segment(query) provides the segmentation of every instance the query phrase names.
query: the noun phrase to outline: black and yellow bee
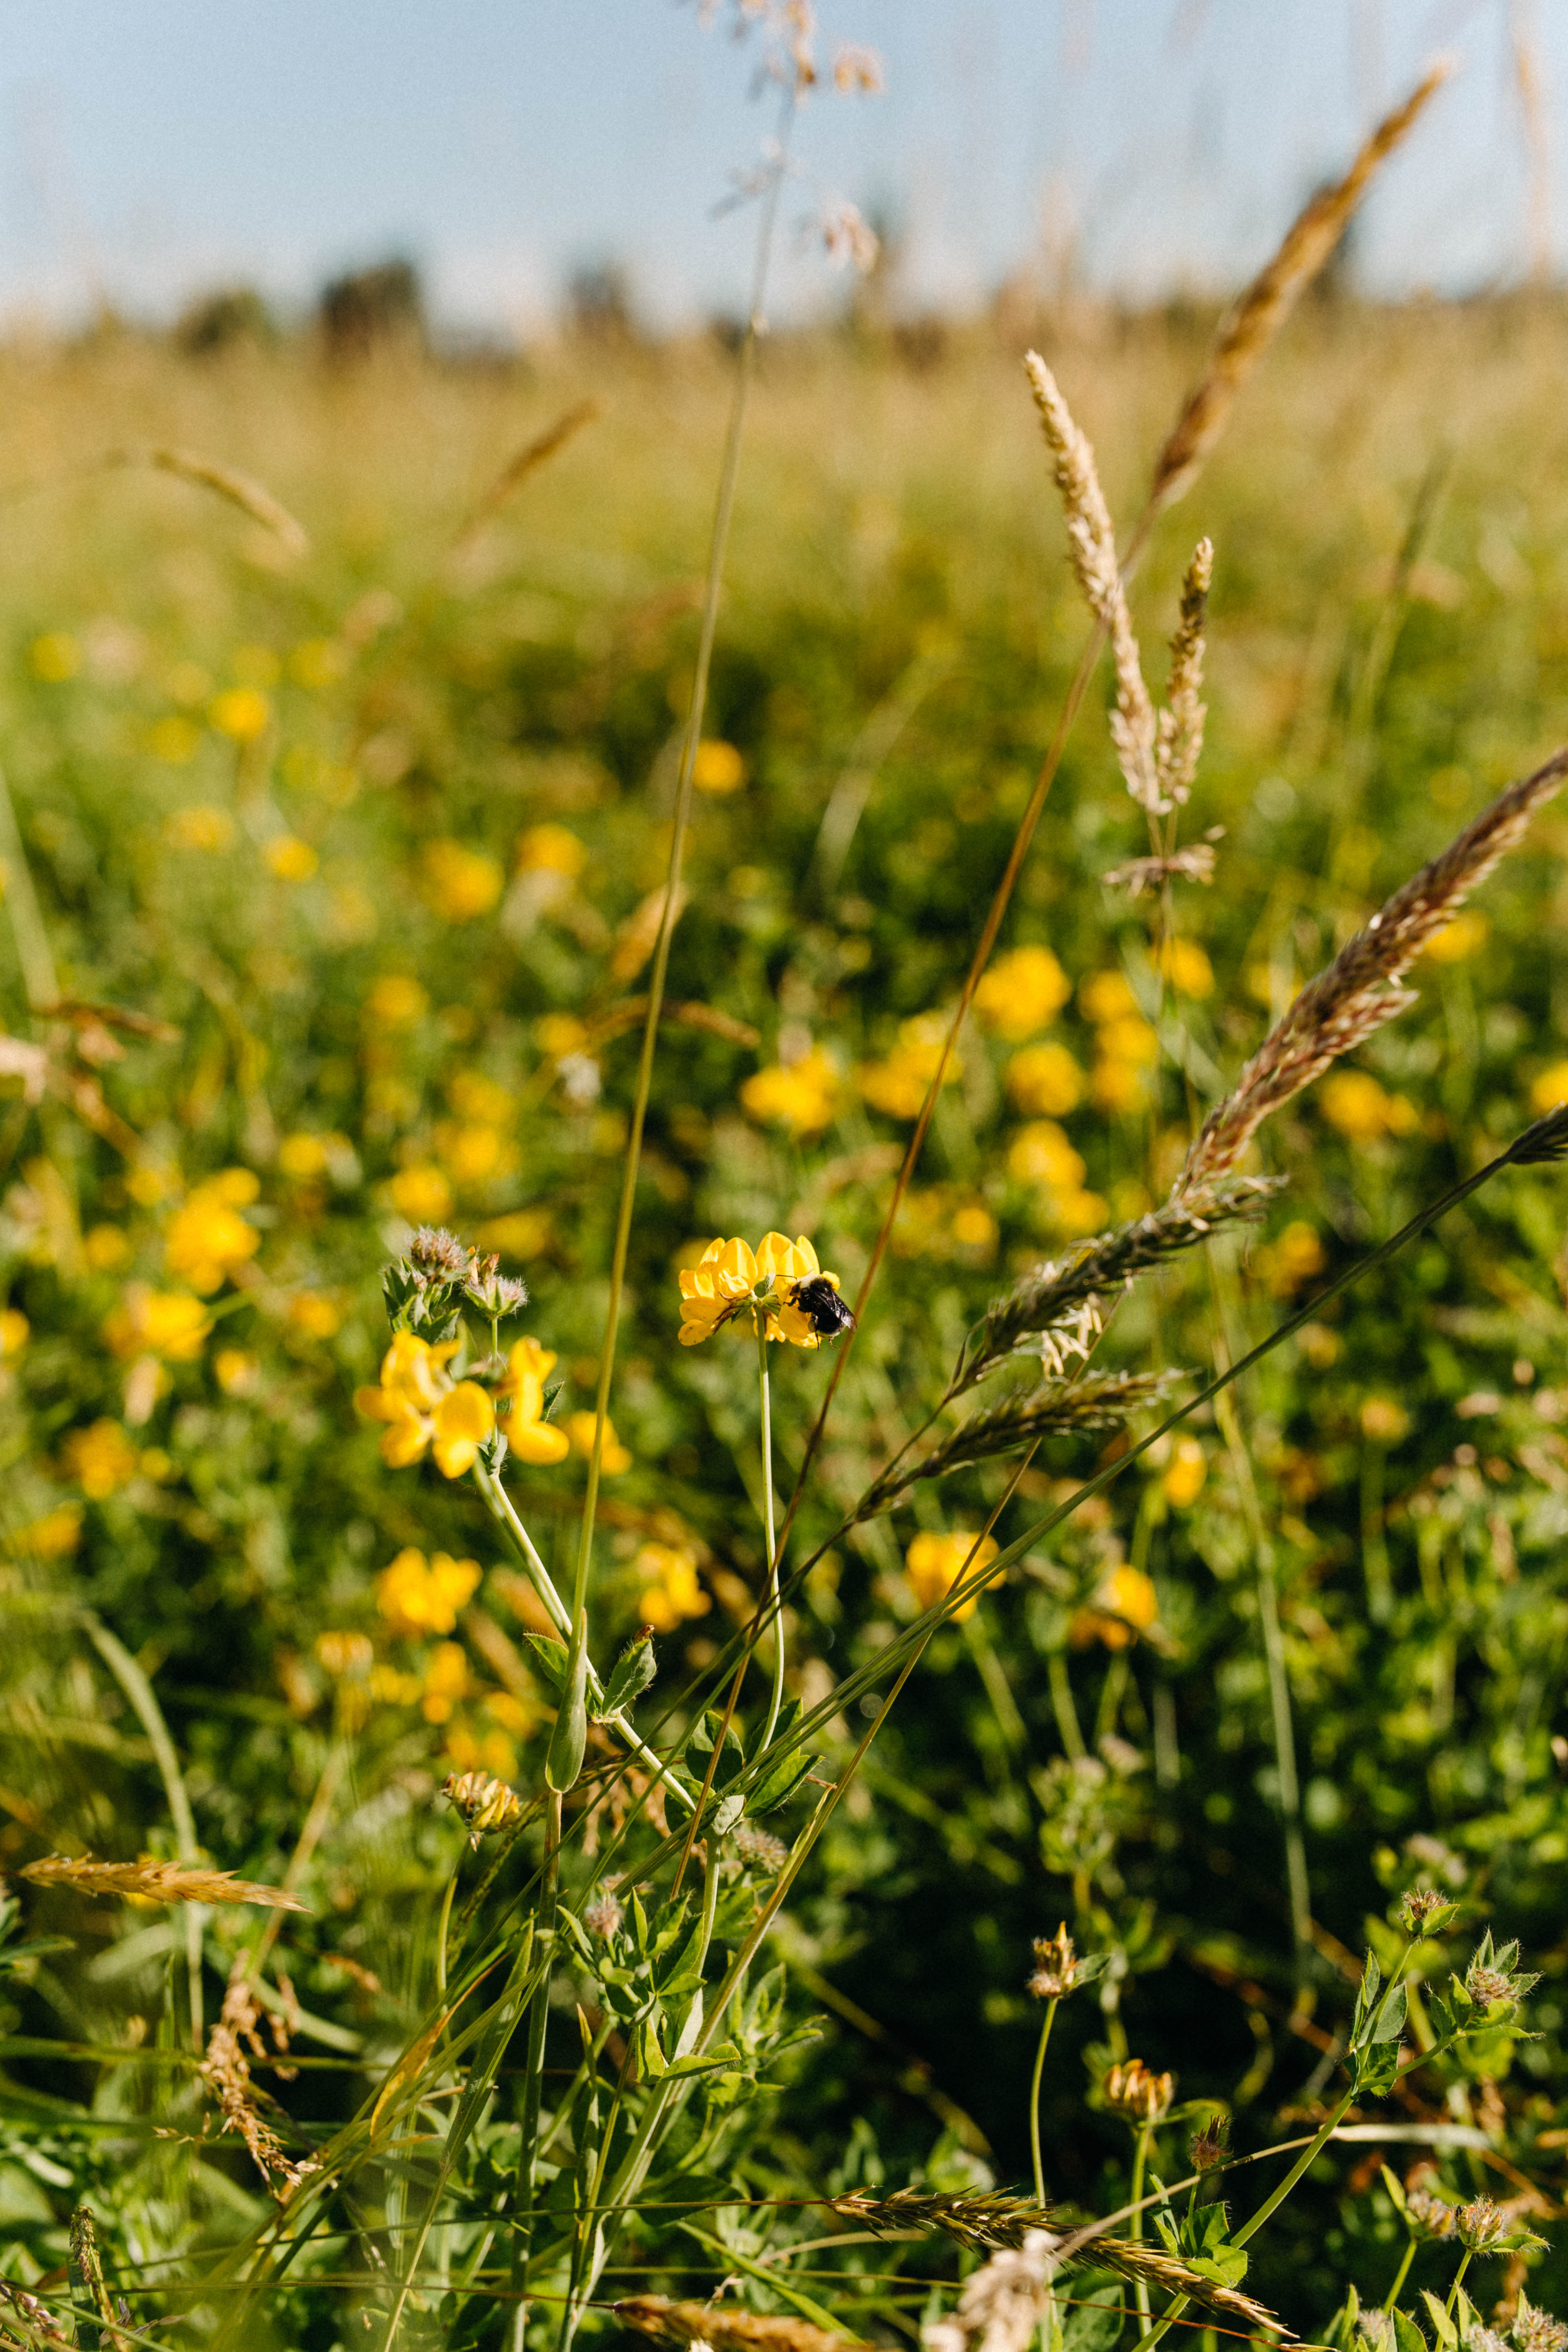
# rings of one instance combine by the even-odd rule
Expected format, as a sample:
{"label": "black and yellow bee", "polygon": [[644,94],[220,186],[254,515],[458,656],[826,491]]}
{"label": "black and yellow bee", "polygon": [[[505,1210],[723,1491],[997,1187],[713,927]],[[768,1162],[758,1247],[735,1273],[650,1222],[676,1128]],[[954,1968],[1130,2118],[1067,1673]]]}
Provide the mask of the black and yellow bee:
{"label": "black and yellow bee", "polygon": [[857,1318],[830,1279],[820,1274],[791,1284],[786,1295],[790,1304],[804,1314],[819,1338],[836,1339],[854,1329]]}

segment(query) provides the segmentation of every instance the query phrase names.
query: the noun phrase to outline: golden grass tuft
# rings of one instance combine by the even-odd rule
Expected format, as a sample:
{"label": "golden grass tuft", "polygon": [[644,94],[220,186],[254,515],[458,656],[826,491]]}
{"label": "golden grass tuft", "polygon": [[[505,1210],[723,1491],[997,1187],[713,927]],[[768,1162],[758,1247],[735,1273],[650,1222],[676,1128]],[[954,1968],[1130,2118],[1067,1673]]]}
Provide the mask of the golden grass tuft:
{"label": "golden grass tuft", "polygon": [[310,1908],[300,1898],[279,1888],[240,1879],[229,1872],[196,1868],[144,1858],[131,1864],[103,1863],[88,1856],[75,1859],[55,1854],[26,1866],[20,1874],[30,1882],[45,1885],[66,1885],[88,1895],[116,1895],[165,1903],[248,1904],[304,1912]]}

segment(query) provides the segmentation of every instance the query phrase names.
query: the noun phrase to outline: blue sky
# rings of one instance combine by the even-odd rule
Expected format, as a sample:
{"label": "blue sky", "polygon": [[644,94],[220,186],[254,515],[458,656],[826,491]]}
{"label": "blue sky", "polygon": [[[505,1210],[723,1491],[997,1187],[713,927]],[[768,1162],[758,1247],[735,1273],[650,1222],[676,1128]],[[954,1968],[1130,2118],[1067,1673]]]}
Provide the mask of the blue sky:
{"label": "blue sky", "polygon": [[[62,0],[10,14],[0,67],[0,316],[80,314],[100,296],[138,313],[165,315],[193,290],[238,278],[298,304],[333,269],[405,249],[421,262],[439,313],[454,325],[528,331],[545,318],[574,268],[612,258],[625,266],[648,317],[662,325],[741,306],[751,230],[744,214],[713,217],[733,172],[754,163],[772,118],[753,89],[756,47],[730,37],[726,0],[705,30],[693,0]],[[786,316],[836,298],[810,226],[823,202],[844,196],[900,222],[902,299],[968,308],[1021,264],[1069,251],[1086,280],[1132,296],[1232,284],[1259,260],[1306,190],[1346,159],[1360,128],[1442,47],[1463,67],[1368,209],[1360,267],[1379,289],[1468,288],[1521,278],[1530,256],[1530,179],[1510,23],[1531,34],[1547,134],[1552,254],[1568,264],[1568,7],[1560,0],[821,0],[824,47],[853,38],[881,52],[889,87],[875,100],[814,97],[800,125],[773,308]]]}

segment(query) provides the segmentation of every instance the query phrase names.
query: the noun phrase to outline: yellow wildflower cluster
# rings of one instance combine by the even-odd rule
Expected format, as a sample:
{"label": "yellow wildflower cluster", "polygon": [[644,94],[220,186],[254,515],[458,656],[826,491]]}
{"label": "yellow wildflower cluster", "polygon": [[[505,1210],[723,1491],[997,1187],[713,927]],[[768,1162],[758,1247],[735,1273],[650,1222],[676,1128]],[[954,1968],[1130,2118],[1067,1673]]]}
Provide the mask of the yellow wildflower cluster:
{"label": "yellow wildflower cluster", "polygon": [[208,706],[207,718],[215,730],[241,744],[253,741],[266,731],[271,718],[271,705],[267,696],[252,687],[239,686],[219,692]]}
{"label": "yellow wildflower cluster", "polygon": [[1178,995],[1205,998],[1212,994],[1215,983],[1213,969],[1206,953],[1196,942],[1173,935],[1163,941],[1155,958],[1156,968]]}
{"label": "yellow wildflower cluster", "polygon": [[428,993],[419,982],[405,974],[389,972],[382,974],[372,985],[364,1003],[370,1025],[375,1029],[406,1027],[420,1019],[428,1009]]}
{"label": "yellow wildflower cluster", "polygon": [[1333,1071],[1323,1082],[1319,1094],[1319,1104],[1323,1118],[1348,1140],[1359,1146],[1378,1141],[1386,1136],[1408,1134],[1420,1125],[1417,1108],[1405,1098],[1388,1094],[1370,1074],[1352,1068]]}
{"label": "yellow wildflower cluster", "polygon": [[79,1504],[61,1504],[9,1538],[8,1549],[15,1553],[28,1554],[41,1561],[72,1555],[79,1545],[83,1513]]}
{"label": "yellow wildflower cluster", "polygon": [[233,1168],[194,1188],[170,1219],[165,1239],[165,1260],[170,1272],[204,1297],[216,1291],[239,1265],[246,1264],[259,1247],[259,1234],[237,1212],[256,1200],[260,1186],[255,1173],[247,1169]]}
{"label": "yellow wildflower cluster", "polygon": [[450,1633],[456,1624],[458,1612],[467,1604],[480,1582],[482,1570],[472,1559],[455,1559],[444,1551],[428,1558],[418,1548],[407,1547],[375,1579],[376,1609],[396,1633],[411,1636]]}
{"label": "yellow wildflower cluster", "polygon": [[1420,952],[1426,959],[1441,963],[1456,962],[1468,960],[1483,947],[1489,936],[1490,927],[1488,918],[1477,908],[1465,908],[1459,912],[1448,925],[1427,939]]}
{"label": "yellow wildflower cluster", "polygon": [[1044,946],[1034,945],[1018,948],[998,957],[979,982],[973,1004],[978,1022],[1007,1043],[1020,1044],[1047,1028],[1071,994],[1070,983],[1055,956]]}
{"label": "yellow wildflower cluster", "polygon": [[394,1207],[411,1224],[440,1224],[449,1215],[455,1200],[452,1186],[445,1172],[432,1161],[417,1160],[401,1170],[391,1181],[387,1188]]}
{"label": "yellow wildflower cluster", "polygon": [[1103,971],[1088,978],[1079,992],[1080,1007],[1096,1030],[1096,1058],[1090,1079],[1090,1094],[1097,1108],[1110,1115],[1133,1110],[1143,1098],[1142,1073],[1158,1060],[1158,1043],[1155,1031],[1142,1016],[1131,986],[1121,971]]}
{"label": "yellow wildflower cluster", "polygon": [[506,1405],[505,1433],[510,1448],[523,1460],[540,1467],[560,1463],[570,1449],[566,1433],[543,1420],[542,1381],[557,1360],[531,1339],[521,1339],[510,1350],[506,1370],[492,1396],[474,1380],[454,1381],[448,1367],[461,1342],[429,1343],[410,1331],[398,1331],[383,1360],[379,1385],[358,1390],[355,1405],[367,1417],[387,1424],[380,1444],[383,1457],[392,1467],[409,1466],[429,1449],[442,1475],[454,1479],[469,1469],[497,1423],[496,1404]]}
{"label": "yellow wildflower cluster", "polygon": [[1175,1441],[1169,1463],[1163,1475],[1162,1488],[1166,1500],[1175,1508],[1187,1508],[1194,1503],[1206,1482],[1207,1467],[1206,1457],[1201,1443],[1195,1437],[1185,1435]]}
{"label": "yellow wildflower cluster", "polygon": [[987,1204],[972,1193],[941,1185],[913,1190],[907,1193],[893,1231],[890,1245],[900,1256],[965,1257],[974,1261],[991,1258],[1000,1235],[996,1220]]}
{"label": "yellow wildflower cluster", "polygon": [[762,1317],[768,1340],[783,1339],[805,1348],[816,1348],[820,1339],[808,1317],[792,1299],[795,1285],[821,1276],[837,1290],[839,1277],[821,1269],[813,1245],[804,1234],[794,1242],[773,1231],[765,1235],[754,1255],[744,1239],[717,1239],[708,1245],[695,1267],[683,1269],[678,1274],[683,1308],[679,1344],[695,1347],[712,1336],[722,1324],[748,1311],[752,1318]]}
{"label": "yellow wildflower cluster", "polygon": [[527,828],[518,840],[515,862],[520,872],[552,873],[571,880],[583,871],[588,860],[588,849],[577,835],[557,823],[544,823]]}
{"label": "yellow wildflower cluster", "polygon": [[[917,1535],[906,1551],[906,1569],[910,1587],[922,1612],[941,1601],[963,1576],[966,1580],[985,1569],[997,1555],[998,1548],[994,1538],[968,1532],[942,1534],[928,1531]],[[978,1605],[979,1591],[977,1587],[951,1613],[950,1622],[962,1622],[973,1615]],[[1006,1580],[1005,1572],[986,1580],[984,1589],[992,1589]]]}
{"label": "yellow wildflower cluster", "polygon": [[746,768],[742,754],[732,743],[718,739],[705,739],[699,743],[693,758],[692,782],[696,790],[716,797],[726,796],[737,791],[745,781]]}
{"label": "yellow wildflower cluster", "polygon": [[1024,1047],[1010,1057],[1005,1073],[1006,1090],[1018,1109],[1028,1117],[1059,1118],[1072,1112],[1083,1097],[1084,1080],[1080,1066],[1069,1050],[1060,1043],[1046,1042]]}
{"label": "yellow wildflower cluster", "polygon": [[689,1548],[651,1541],[644,1543],[633,1561],[634,1571],[644,1581],[637,1603],[642,1622],[662,1633],[674,1632],[681,1622],[709,1613],[712,1600],[699,1585],[696,1555]]}
{"label": "yellow wildflower cluster", "polygon": [[[565,1435],[573,1450],[584,1459],[591,1458],[597,1424],[596,1415],[592,1411],[579,1411],[567,1415],[563,1425]],[[605,1475],[619,1475],[632,1466],[634,1457],[616,1434],[613,1422],[606,1415],[600,1468]]]}
{"label": "yellow wildflower cluster", "polygon": [[128,1284],[121,1305],[105,1318],[102,1334],[113,1353],[124,1359],[148,1355],[176,1362],[193,1360],[200,1355],[211,1328],[210,1316],[198,1298],[188,1293],[155,1291],[144,1283]]}
{"label": "yellow wildflower cluster", "polygon": [[134,1476],[140,1465],[139,1453],[121,1426],[111,1420],[101,1418],[88,1427],[69,1433],[61,1450],[64,1471],[90,1501],[104,1501]]}
{"label": "yellow wildflower cluster", "polygon": [[1047,1220],[1053,1230],[1070,1239],[1098,1232],[1106,1221],[1106,1202],[1102,1197],[1085,1188],[1086,1164],[1058,1124],[1049,1118],[1035,1119],[1018,1129],[1008,1145],[1007,1171],[1015,1181],[1039,1187]]}
{"label": "yellow wildflower cluster", "polygon": [[9,1360],[18,1354],[26,1342],[31,1328],[26,1317],[18,1309],[7,1307],[0,1311],[0,1360]]}
{"label": "yellow wildflower cluster", "polygon": [[310,844],[293,835],[284,833],[274,836],[264,845],[263,857],[271,873],[279,880],[291,883],[304,882],[313,877],[319,863],[319,855]]}
{"label": "yellow wildflower cluster", "polygon": [[505,877],[499,861],[486,854],[471,850],[458,841],[444,837],[427,844],[422,859],[422,880],[426,901],[442,920],[451,923],[466,921],[488,913],[500,899]]}
{"label": "yellow wildflower cluster", "polygon": [[790,1065],[775,1064],[764,1066],[744,1081],[739,1092],[743,1108],[760,1123],[783,1125],[792,1136],[816,1134],[829,1126],[835,1114],[840,1090],[839,1076],[820,1048],[815,1048]]}
{"label": "yellow wildflower cluster", "polygon": [[[927,1013],[901,1022],[896,1046],[885,1058],[861,1065],[855,1075],[861,1094],[872,1108],[896,1118],[911,1119],[918,1116],[938,1068],[949,1024],[942,1013]],[[942,1083],[952,1084],[962,1074],[962,1063],[956,1054],[948,1058]]]}
{"label": "yellow wildflower cluster", "polygon": [[1303,1285],[1322,1272],[1327,1261],[1322,1241],[1312,1224],[1299,1219],[1287,1225],[1273,1243],[1261,1245],[1252,1253],[1252,1264],[1271,1296],[1284,1300],[1294,1297]]}
{"label": "yellow wildflower cluster", "polygon": [[1111,1650],[1125,1649],[1138,1633],[1148,1631],[1158,1620],[1158,1601],[1153,1584],[1145,1572],[1124,1563],[1112,1569],[1097,1591],[1091,1606],[1076,1613],[1069,1625],[1069,1638],[1076,1647],[1097,1640]]}
{"label": "yellow wildflower cluster", "polygon": [[[195,804],[174,811],[166,818],[163,828],[164,837],[171,846],[217,854],[229,846],[234,837],[235,822],[228,811],[210,804]],[[164,723],[181,728],[188,728],[188,722],[179,719]],[[159,755],[168,757],[166,750]]]}

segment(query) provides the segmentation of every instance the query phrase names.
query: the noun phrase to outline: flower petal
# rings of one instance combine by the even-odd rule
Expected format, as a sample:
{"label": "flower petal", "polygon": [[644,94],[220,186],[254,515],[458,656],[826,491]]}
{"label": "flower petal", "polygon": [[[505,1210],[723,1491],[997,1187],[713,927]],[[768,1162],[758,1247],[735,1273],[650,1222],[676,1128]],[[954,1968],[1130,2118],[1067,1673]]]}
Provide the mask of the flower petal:
{"label": "flower petal", "polygon": [[532,1419],[515,1428],[509,1426],[507,1434],[511,1450],[524,1462],[536,1466],[554,1465],[564,1459],[569,1452],[569,1442],[564,1431],[550,1423]]}

